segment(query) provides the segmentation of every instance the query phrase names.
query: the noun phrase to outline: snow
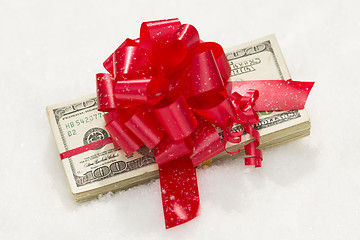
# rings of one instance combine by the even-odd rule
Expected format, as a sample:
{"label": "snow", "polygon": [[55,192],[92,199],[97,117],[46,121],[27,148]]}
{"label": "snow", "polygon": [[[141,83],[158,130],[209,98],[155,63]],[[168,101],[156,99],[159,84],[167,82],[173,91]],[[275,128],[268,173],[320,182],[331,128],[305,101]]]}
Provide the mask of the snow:
{"label": "snow", "polygon": [[[359,2],[354,0],[344,1],[259,1],[130,1],[10,1],[2,0],[0,4],[0,79],[1,120],[0,231],[1,239],[168,239],[360,239],[360,168],[358,151],[360,144],[359,81],[360,28]],[[190,222],[165,231],[159,180],[82,204],[75,203],[70,192],[45,112],[46,106],[95,92],[95,73],[104,72],[102,63],[127,37],[138,38],[141,21],[178,17],[184,23],[191,23],[197,28],[203,40],[217,42],[226,48],[275,32],[294,80],[316,80],[306,106],[312,121],[312,134],[305,138],[265,151],[262,168],[244,167],[242,158],[238,157],[197,171],[201,205],[201,215]]]}

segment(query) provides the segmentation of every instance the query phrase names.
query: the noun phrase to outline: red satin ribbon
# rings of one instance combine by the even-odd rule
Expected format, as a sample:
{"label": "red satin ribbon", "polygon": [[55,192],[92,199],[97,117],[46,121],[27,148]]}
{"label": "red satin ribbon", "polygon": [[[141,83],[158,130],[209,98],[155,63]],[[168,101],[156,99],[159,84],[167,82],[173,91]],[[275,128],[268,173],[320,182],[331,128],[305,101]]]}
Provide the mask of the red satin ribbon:
{"label": "red satin ribbon", "polygon": [[285,81],[283,80],[267,80],[245,81],[239,81],[229,82],[226,87],[229,94],[236,92],[240,94],[246,94],[250,89],[254,89],[259,90],[260,94],[258,99],[254,105],[253,109],[256,111],[267,111],[286,110],[303,109],[307,98],[315,82],[305,82],[293,81],[290,79]]}
{"label": "red satin ribbon", "polygon": [[[262,153],[258,148],[259,142],[259,133],[250,126],[259,120],[253,107],[270,110],[266,104],[270,97],[276,98],[275,93],[269,92],[263,97],[263,88],[273,81],[260,82],[252,88],[253,82],[237,85],[233,83],[226,85],[230,75],[230,67],[221,46],[217,43],[200,41],[198,32],[192,25],[180,23],[178,19],[144,22],[140,30],[140,39],[126,39],[104,63],[104,67],[110,72],[97,74],[97,87],[98,107],[100,111],[109,112],[105,115],[106,127],[116,147],[120,147],[129,155],[143,145],[154,150],[155,158],[158,163],[166,228],[172,227],[190,220],[199,214],[199,200],[195,166],[225,150],[226,142],[236,143],[241,141],[241,134],[245,131],[254,137],[254,141],[244,147],[248,156],[245,160],[245,164],[261,167]],[[230,128],[235,123],[240,123],[244,128],[239,132],[231,132]],[[213,125],[221,127],[224,131],[224,141],[221,140]],[[304,97],[304,93],[298,93],[299,100]],[[271,108],[283,107],[272,103]],[[242,94],[237,93],[236,88],[241,88]],[[285,106],[290,107],[293,102],[287,102]],[[256,101],[257,98],[262,99],[261,104]],[[284,81],[275,84],[285,85]],[[288,87],[292,83],[286,83]]]}

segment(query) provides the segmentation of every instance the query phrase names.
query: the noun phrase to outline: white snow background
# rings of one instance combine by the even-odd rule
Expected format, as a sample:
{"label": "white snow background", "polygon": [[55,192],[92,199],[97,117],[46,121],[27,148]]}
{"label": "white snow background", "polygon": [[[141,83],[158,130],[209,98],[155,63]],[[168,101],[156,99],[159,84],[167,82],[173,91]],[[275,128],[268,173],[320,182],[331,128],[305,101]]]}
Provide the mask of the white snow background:
{"label": "white snow background", "polygon": [[[359,1],[317,1],[313,0],[291,1],[228,0],[216,1],[139,1],[135,0],[123,1],[14,1],[0,0],[0,77],[1,81],[0,194],[0,239],[238,239],[248,240],[255,239],[360,239],[360,194],[359,131],[360,35]],[[159,180],[124,191],[104,196],[97,200],[80,204],[73,200],[46,116],[44,107],[95,92],[95,73],[104,72],[102,62],[127,38],[138,38],[141,22],[177,17],[184,23],[190,23],[197,28],[203,41],[217,41],[225,48],[275,33],[290,71],[294,80],[312,80],[316,82],[306,104],[312,123],[312,134],[306,138],[264,151],[263,167],[256,169],[244,166],[242,157],[197,170],[202,212],[195,220],[169,230],[165,230],[160,194]]]}

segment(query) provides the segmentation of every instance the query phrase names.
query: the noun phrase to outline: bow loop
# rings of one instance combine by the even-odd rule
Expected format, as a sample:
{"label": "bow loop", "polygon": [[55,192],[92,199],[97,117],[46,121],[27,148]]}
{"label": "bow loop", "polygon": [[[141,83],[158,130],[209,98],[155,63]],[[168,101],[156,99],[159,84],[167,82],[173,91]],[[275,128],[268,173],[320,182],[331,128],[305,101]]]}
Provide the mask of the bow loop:
{"label": "bow loop", "polygon": [[[114,76],[114,64],[113,57],[114,53],[113,53],[104,61],[103,65],[106,70],[113,76]],[[133,40],[128,38],[128,39],[125,40],[115,51],[125,47],[128,46],[139,46],[139,39],[137,39]]]}
{"label": "bow loop", "polygon": [[159,55],[160,65],[163,65],[167,70],[167,74],[171,73],[182,63],[188,58],[192,56],[195,52],[199,44],[200,40],[199,35],[195,27],[191,25],[187,24],[182,24],[174,33],[170,41],[159,50]]}
{"label": "bow loop", "polygon": [[224,84],[219,71],[213,55],[212,51],[207,51],[194,56],[191,63],[189,67],[186,68],[183,74],[183,80],[186,87],[183,91],[186,97],[188,98],[216,89],[224,90]]}
{"label": "bow loop", "polygon": [[199,46],[197,52],[198,53],[206,52],[211,50],[213,54],[218,68],[220,72],[225,85],[226,85],[228,78],[229,80],[231,70],[230,66],[223,49],[218,43],[212,42],[203,42],[199,44]]}
{"label": "bow loop", "polygon": [[183,96],[181,96],[173,102],[168,105],[154,109],[154,112],[167,133],[171,139],[176,140],[180,140],[185,138],[189,136],[197,127],[197,123],[196,119],[194,115]]}
{"label": "bow loop", "polygon": [[141,47],[154,52],[159,48],[160,48],[169,41],[175,32],[181,25],[179,19],[168,19],[170,20],[151,21],[142,23],[140,30],[140,43]]}
{"label": "bow loop", "polygon": [[148,108],[140,107],[124,124],[127,128],[131,130],[134,134],[140,138],[144,145],[150,149],[153,149],[161,140],[165,133],[158,121],[154,116],[152,112]]}
{"label": "bow loop", "polygon": [[116,143],[116,145],[121,147],[127,155],[129,155],[135,151],[143,145],[141,140],[118,119],[114,119],[114,120],[106,124],[106,128],[112,138],[114,143]]}
{"label": "bow loop", "polygon": [[165,95],[169,90],[169,81],[163,77],[159,76],[155,76],[157,77],[153,77],[141,79],[135,79],[119,81],[115,84],[114,91],[113,89],[115,99],[123,101],[134,102],[134,106],[137,103],[154,104],[160,101]]}
{"label": "bow loop", "polygon": [[113,61],[114,69],[113,67],[115,81],[119,81],[125,79],[133,78],[146,77],[152,76],[154,73],[154,63],[153,58],[151,52],[138,46],[124,46],[126,47],[119,48],[114,52],[113,57]]}
{"label": "bow loop", "polygon": [[214,94],[213,97],[216,98],[208,102],[210,102],[214,101],[215,102],[220,102],[216,105],[208,108],[203,109],[199,108],[193,110],[200,116],[206,119],[215,125],[216,125],[223,129],[227,126],[229,119],[234,118],[236,117],[236,113],[233,106],[228,98],[224,98],[222,95],[218,94]]}
{"label": "bow loop", "polygon": [[96,76],[97,91],[98,107],[99,111],[109,112],[110,111],[116,109],[116,104],[114,96],[114,89],[115,81],[113,77],[109,74],[105,73],[97,73]]}

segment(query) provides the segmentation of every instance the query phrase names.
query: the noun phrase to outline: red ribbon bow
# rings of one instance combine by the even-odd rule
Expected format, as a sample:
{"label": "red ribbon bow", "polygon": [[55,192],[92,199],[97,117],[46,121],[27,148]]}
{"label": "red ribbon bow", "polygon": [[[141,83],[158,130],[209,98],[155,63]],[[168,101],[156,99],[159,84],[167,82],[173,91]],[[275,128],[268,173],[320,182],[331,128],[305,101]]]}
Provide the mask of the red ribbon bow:
{"label": "red ribbon bow", "polygon": [[[97,74],[97,87],[98,107],[100,111],[109,112],[105,115],[106,127],[116,148],[121,148],[129,155],[143,145],[154,150],[155,158],[158,164],[166,229],[190,220],[199,214],[199,200],[195,166],[225,150],[226,142],[237,143],[241,142],[241,135],[245,131],[256,139],[245,147],[245,151],[248,156],[244,163],[261,167],[262,153],[258,148],[259,142],[259,133],[250,126],[259,120],[253,107],[259,95],[259,90],[247,89],[243,97],[237,91],[229,97],[225,87],[230,75],[230,67],[222,48],[218,43],[201,41],[197,31],[192,25],[182,23],[177,19],[145,22],[141,25],[140,38],[135,40],[126,39],[104,63],[104,66],[109,73]],[[239,132],[229,131],[234,123],[242,124],[243,129]],[[224,141],[222,141],[215,129],[214,124],[224,130]]]}

